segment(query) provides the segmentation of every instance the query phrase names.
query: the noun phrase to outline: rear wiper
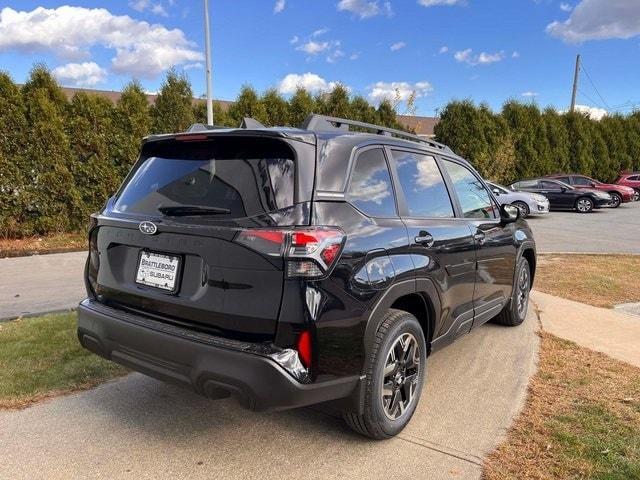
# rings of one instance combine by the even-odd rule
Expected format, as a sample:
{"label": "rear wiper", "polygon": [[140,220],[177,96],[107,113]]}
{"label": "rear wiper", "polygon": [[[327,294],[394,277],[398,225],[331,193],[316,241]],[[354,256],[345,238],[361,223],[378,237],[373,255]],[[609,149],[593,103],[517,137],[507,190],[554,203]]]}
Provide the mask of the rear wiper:
{"label": "rear wiper", "polygon": [[164,214],[170,216],[187,216],[208,215],[229,214],[232,210],[225,208],[217,207],[195,206],[168,206],[164,207],[159,207],[158,210]]}

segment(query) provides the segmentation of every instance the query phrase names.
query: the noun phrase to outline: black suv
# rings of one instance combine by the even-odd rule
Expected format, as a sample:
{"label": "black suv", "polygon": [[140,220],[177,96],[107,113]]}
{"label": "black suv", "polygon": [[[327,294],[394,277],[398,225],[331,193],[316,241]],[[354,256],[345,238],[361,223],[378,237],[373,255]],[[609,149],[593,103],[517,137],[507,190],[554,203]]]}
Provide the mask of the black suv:
{"label": "black suv", "polygon": [[431,353],[490,320],[512,327],[524,321],[536,264],[535,246],[531,231],[512,205],[499,206],[477,171],[445,146],[398,130],[313,114],[301,129],[266,128],[249,118],[238,129],[192,128],[188,133],[152,136],[144,140],[139,158],[116,195],[91,220],[89,236],[90,251],[85,273],[88,298],[79,305],[78,337],[83,346],[99,355],[149,375],[188,386],[211,398],[234,395],[245,407],[258,410],[277,410],[331,401],[354,430],[374,438],[387,438],[400,432],[414,413],[424,382],[426,360]]}

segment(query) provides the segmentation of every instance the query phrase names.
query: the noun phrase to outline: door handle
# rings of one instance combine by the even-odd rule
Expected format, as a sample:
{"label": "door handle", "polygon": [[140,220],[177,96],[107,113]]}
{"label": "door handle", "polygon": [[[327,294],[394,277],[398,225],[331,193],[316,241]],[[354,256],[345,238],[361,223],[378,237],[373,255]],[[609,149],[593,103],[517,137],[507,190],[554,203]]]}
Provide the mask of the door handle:
{"label": "door handle", "polygon": [[429,247],[433,246],[434,242],[434,239],[432,235],[425,231],[420,231],[418,235],[418,236],[415,237],[415,243],[422,245],[429,248]]}
{"label": "door handle", "polygon": [[485,234],[482,232],[478,232],[473,235],[474,240],[480,245],[483,245],[485,241]]}

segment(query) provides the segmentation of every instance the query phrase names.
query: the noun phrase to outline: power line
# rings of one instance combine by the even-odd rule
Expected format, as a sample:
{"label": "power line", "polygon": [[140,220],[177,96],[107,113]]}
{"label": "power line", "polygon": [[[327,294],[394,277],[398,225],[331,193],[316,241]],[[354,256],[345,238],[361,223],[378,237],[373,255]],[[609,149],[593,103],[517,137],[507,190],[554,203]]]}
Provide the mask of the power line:
{"label": "power line", "polygon": [[579,93],[592,103],[589,105],[593,107],[603,108],[603,106],[594,100],[586,94],[579,88],[578,89]]}
{"label": "power line", "polygon": [[584,62],[582,62],[582,67],[581,65],[582,70],[586,75],[589,81],[593,87],[598,96],[608,111],[610,108],[597,88],[590,75],[586,69],[584,65]]}

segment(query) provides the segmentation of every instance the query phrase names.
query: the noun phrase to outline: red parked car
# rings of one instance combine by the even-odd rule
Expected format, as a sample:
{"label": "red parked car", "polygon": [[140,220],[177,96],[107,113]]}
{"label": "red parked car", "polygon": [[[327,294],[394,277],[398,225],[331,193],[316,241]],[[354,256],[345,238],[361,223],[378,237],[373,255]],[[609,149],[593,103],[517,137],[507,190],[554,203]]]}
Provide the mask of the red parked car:
{"label": "red parked car", "polygon": [[620,185],[633,188],[636,193],[636,199],[640,198],[640,172],[629,172],[625,173],[621,173],[614,183],[617,185]]}
{"label": "red parked car", "polygon": [[627,186],[616,184],[607,184],[583,175],[571,174],[558,174],[547,176],[547,178],[552,178],[561,181],[579,189],[595,189],[604,191],[610,194],[612,198],[611,207],[616,208],[622,203],[631,202],[636,200],[636,191],[632,188]]}

